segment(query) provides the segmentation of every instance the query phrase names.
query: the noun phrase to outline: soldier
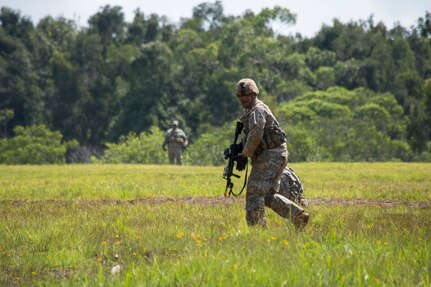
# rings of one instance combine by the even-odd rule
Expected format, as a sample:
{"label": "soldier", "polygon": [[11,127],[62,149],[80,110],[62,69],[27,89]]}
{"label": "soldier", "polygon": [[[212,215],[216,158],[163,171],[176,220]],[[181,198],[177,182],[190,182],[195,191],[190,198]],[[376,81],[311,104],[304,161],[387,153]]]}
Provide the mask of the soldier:
{"label": "soldier", "polygon": [[172,123],[171,127],[166,133],[162,147],[164,151],[168,145],[168,155],[170,164],[175,164],[179,165],[183,165],[182,150],[188,143],[188,139],[186,135],[183,130],[178,127],[178,121],[174,120]]}
{"label": "soldier", "polygon": [[246,218],[247,224],[251,226],[258,225],[267,228],[264,206],[266,206],[272,209],[281,216],[291,221],[297,229],[303,230],[308,223],[309,215],[304,209],[279,193],[280,183],[280,179],[288,161],[288,156],[285,133],[280,127],[270,108],[257,98],[259,94],[259,90],[255,82],[251,79],[242,79],[237,83],[236,90],[236,94],[244,110],[240,120],[244,126],[244,131],[246,135],[244,147],[238,159],[249,157],[252,159],[252,169],[247,183],[246,200]]}

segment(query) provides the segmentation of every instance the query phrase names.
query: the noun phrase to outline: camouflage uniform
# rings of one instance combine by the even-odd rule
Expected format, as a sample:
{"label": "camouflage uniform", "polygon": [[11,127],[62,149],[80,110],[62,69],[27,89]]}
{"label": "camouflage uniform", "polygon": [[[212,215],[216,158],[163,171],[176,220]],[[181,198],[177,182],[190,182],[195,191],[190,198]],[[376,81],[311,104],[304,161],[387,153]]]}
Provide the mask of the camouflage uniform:
{"label": "camouflage uniform", "polygon": [[188,142],[187,136],[184,131],[178,128],[178,121],[173,121],[172,126],[166,133],[163,144],[163,149],[166,149],[166,144],[168,147],[168,155],[170,164],[174,164],[183,165],[182,151],[183,147],[187,146]]}
{"label": "camouflage uniform", "polygon": [[[272,209],[281,216],[292,221],[296,226],[295,219],[305,210],[284,196],[278,193],[280,186],[280,179],[287,164],[288,158],[285,135],[268,106],[256,98],[255,104],[249,109],[244,109],[241,119],[246,137],[242,155],[248,157],[252,157],[252,169],[248,180],[246,196],[246,220],[248,225],[260,225],[266,228],[266,220],[264,207],[266,206]],[[239,84],[243,81],[247,84],[250,79],[244,79],[237,83]],[[237,95],[240,94],[238,86],[237,87]],[[256,96],[258,93],[257,86],[254,86],[257,91]]]}

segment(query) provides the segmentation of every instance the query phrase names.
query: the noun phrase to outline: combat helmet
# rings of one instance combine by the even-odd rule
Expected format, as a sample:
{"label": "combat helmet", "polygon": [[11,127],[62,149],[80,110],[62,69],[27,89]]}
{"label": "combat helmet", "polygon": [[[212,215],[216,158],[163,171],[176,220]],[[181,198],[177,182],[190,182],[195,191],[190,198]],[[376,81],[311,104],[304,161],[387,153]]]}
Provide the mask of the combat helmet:
{"label": "combat helmet", "polygon": [[236,94],[238,97],[242,95],[254,94],[257,95],[259,94],[259,90],[254,80],[247,78],[246,78],[239,80],[236,86]]}

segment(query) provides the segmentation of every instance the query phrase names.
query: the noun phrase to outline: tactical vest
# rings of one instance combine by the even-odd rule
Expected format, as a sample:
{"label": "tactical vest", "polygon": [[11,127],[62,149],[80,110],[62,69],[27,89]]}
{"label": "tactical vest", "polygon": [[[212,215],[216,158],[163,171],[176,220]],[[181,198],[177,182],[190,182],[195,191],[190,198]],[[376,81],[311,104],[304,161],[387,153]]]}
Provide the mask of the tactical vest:
{"label": "tactical vest", "polygon": [[[262,141],[256,149],[255,153],[259,154],[265,150],[269,149],[278,148],[285,144],[287,140],[286,134],[284,133],[275,117],[267,106],[260,101],[256,105],[256,107],[251,109],[249,112],[244,115],[241,119],[243,123],[248,121],[248,118],[253,110],[257,108],[258,105],[267,112],[267,116]],[[248,133],[248,125],[244,123],[244,131],[247,136]]]}

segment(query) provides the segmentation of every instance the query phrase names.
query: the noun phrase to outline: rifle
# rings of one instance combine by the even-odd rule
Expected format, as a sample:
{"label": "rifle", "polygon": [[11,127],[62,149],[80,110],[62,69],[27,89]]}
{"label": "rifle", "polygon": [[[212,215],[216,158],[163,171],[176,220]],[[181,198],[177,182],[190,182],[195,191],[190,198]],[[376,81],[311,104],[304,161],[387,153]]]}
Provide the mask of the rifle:
{"label": "rifle", "polygon": [[230,147],[224,150],[224,155],[225,159],[228,159],[228,165],[224,168],[223,177],[227,181],[224,196],[231,195],[237,196],[241,194],[244,189],[246,185],[248,168],[247,169],[245,177],[244,185],[241,191],[237,195],[233,191],[233,187],[234,185],[231,178],[232,177],[240,178],[241,177],[233,172],[234,166],[236,160],[236,170],[241,171],[247,166],[248,167],[247,162],[248,162],[247,158],[238,159],[238,155],[242,152],[243,148],[243,142],[237,143],[239,135],[241,134],[243,128],[243,124],[241,122],[237,122],[233,140],[233,144],[230,145]]}

